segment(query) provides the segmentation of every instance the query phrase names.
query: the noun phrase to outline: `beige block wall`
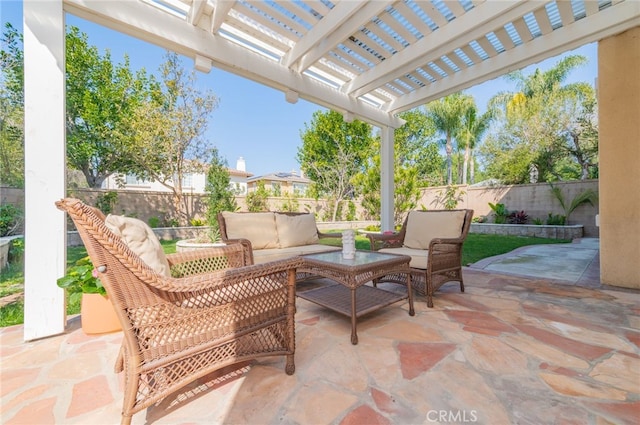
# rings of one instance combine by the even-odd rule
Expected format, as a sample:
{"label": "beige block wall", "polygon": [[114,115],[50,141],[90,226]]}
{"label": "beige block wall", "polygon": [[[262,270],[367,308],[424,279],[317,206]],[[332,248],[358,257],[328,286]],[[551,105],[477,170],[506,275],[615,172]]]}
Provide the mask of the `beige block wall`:
{"label": "beige block wall", "polygon": [[[470,188],[466,186],[459,187],[464,193],[458,207],[474,209],[474,216],[484,216],[492,214],[488,203],[504,203],[508,210],[523,210],[529,215],[530,219],[537,218],[545,219],[549,213],[556,214],[564,214],[558,202],[552,195],[548,183],[510,186],[503,186],[487,188]],[[173,209],[171,195],[165,192],[137,191],[118,191],[118,197],[113,213],[133,215],[147,222],[152,217],[164,218],[171,215]],[[583,224],[585,237],[599,237],[599,229],[595,224],[595,216],[598,212],[598,206],[583,205],[573,212],[570,218],[570,224]],[[317,200],[309,198],[297,198],[299,211],[309,211],[315,213],[320,221],[325,221],[331,212],[329,203],[325,200]],[[588,180],[557,183],[567,200],[571,200],[578,194],[588,189],[598,190],[598,180]],[[418,203],[418,208],[438,209],[443,207],[436,202],[439,192],[443,191],[444,187],[424,188],[422,197]],[[95,205],[97,197],[104,190],[84,189],[75,189],[69,192],[69,196],[76,197],[91,205]],[[19,205],[24,202],[24,193],[23,189],[2,188],[2,202]],[[201,195],[187,195],[195,213],[195,217],[204,218],[206,207],[206,199]],[[268,198],[269,210],[284,210],[283,205],[290,201],[285,198]],[[236,201],[241,211],[247,211],[245,196],[238,196]],[[356,217],[362,219],[364,215],[361,205],[356,201]]]}
{"label": "beige block wall", "polygon": [[620,34],[600,41],[598,47],[598,100],[599,104],[600,194],[600,248],[601,280],[603,284],[632,288],[640,288],[640,73],[640,26]]}
{"label": "beige block wall", "polygon": [[[458,208],[468,208],[474,210],[474,217],[491,215],[492,211],[488,203],[503,203],[508,210],[523,210],[528,214],[530,222],[537,218],[545,220],[549,213],[564,215],[564,211],[552,193],[550,187],[547,183],[506,186],[486,187],[478,187],[458,186],[459,192],[463,192],[462,201],[458,204]],[[596,225],[595,218],[599,211],[598,203],[594,206],[586,204],[577,208],[569,217],[570,224],[583,224],[585,237],[599,237],[599,229]],[[567,203],[588,189],[598,192],[598,180],[560,182],[553,184],[559,187]],[[438,202],[439,194],[445,189],[442,187],[424,189],[422,198],[418,203],[418,208],[439,209],[443,208],[442,204]]]}

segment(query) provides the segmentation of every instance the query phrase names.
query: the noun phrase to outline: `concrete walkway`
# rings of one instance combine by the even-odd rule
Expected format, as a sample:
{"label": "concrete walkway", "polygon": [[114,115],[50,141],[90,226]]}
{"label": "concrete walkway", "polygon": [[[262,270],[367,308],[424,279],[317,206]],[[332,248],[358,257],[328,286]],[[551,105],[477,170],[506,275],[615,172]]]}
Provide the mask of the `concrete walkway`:
{"label": "concrete walkway", "polygon": [[594,238],[575,239],[573,243],[563,244],[535,245],[522,247],[502,255],[486,258],[469,266],[473,269],[480,269],[490,272],[513,275],[542,278],[562,283],[595,288],[600,287],[599,246],[599,239]]}

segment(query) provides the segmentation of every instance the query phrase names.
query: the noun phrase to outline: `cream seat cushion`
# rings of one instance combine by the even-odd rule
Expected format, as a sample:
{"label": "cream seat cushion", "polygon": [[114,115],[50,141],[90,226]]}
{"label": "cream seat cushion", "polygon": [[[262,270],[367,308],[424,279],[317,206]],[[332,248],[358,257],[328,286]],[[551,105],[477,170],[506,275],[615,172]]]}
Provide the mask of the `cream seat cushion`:
{"label": "cream seat cushion", "polygon": [[412,268],[426,270],[428,265],[428,249],[415,249],[404,247],[397,248],[387,248],[381,249],[377,252],[394,254],[401,255],[407,255],[411,257],[410,266]]}
{"label": "cream seat cushion", "polygon": [[342,250],[338,247],[319,244],[314,244],[312,245],[304,245],[292,247],[275,249],[253,250],[254,264],[260,264],[272,261],[291,258],[306,254]]}
{"label": "cream seat cushion", "polygon": [[248,239],[251,243],[253,249],[267,249],[279,247],[278,236],[276,229],[276,223],[274,213],[269,212],[247,213],[237,213],[224,211],[222,214],[224,218],[227,236],[228,239]]}
{"label": "cream seat cushion", "polygon": [[276,213],[275,218],[280,248],[292,247],[305,245],[316,244],[318,241],[317,229],[314,214],[289,215]]}
{"label": "cream seat cushion", "polygon": [[428,249],[431,240],[437,238],[457,238],[461,236],[466,211],[460,210],[458,211],[410,211],[408,218],[406,232],[403,246],[415,249]]}
{"label": "cream seat cushion", "polygon": [[147,224],[140,220],[135,218],[109,214],[105,220],[105,224],[109,229],[123,240],[125,244],[147,264],[151,268],[159,274],[170,277],[170,267],[166,258],[163,248],[154,232]]}

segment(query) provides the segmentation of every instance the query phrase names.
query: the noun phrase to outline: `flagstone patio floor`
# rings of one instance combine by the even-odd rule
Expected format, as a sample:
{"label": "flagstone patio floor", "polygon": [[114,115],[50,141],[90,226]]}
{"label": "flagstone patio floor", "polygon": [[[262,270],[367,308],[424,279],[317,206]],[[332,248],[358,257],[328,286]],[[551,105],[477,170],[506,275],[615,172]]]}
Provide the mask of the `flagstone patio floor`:
{"label": "flagstone patio floor", "polygon": [[[285,375],[283,357],[275,357],[231,367],[199,381],[133,417],[133,424],[424,424],[435,423],[522,424],[640,424],[640,291],[617,288],[503,274],[465,267],[465,294],[453,282],[442,287],[434,299],[434,309],[427,308],[424,297],[416,297],[414,317],[409,316],[406,300],[360,318],[358,325],[359,345],[350,344],[350,319],[303,300],[297,300],[295,375]],[[24,343],[22,325],[1,329],[1,424],[118,424],[122,402],[122,376],[112,372],[122,333],[88,336],[81,331],[78,316],[70,320],[66,334]],[[385,284],[389,290],[405,290],[397,285]]]}

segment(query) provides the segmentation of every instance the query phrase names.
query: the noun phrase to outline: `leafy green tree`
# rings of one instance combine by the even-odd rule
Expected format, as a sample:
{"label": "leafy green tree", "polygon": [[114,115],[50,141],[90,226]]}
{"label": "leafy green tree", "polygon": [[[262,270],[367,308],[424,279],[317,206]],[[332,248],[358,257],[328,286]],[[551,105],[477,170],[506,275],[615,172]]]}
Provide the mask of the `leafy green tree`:
{"label": "leafy green tree", "polygon": [[[75,27],[69,27],[66,36],[66,97],[67,163],[69,168],[81,171],[90,187],[99,187],[108,176],[114,173],[126,173],[132,170],[131,152],[137,141],[131,134],[128,118],[136,106],[147,99],[156,85],[143,69],[134,74],[129,67],[129,62],[126,56],[123,64],[113,65],[109,51],[102,56],[97,48],[89,44],[87,35]],[[0,90],[0,107],[2,115],[0,134],[2,169],[0,179],[8,184],[21,186],[23,179],[23,147],[24,143],[23,126],[23,53],[22,36],[8,23],[3,36],[3,46],[0,56],[2,67],[2,86]]]}
{"label": "leafy green tree", "polygon": [[24,135],[23,128],[24,122],[23,67],[22,35],[9,23],[7,23],[1,41],[2,45],[0,49],[0,67],[2,71],[0,75],[0,184],[15,187],[22,187],[24,183]]}
{"label": "leafy green tree", "polygon": [[[594,166],[597,149],[594,114],[596,108],[593,90],[590,85],[583,83],[563,84],[571,71],[586,62],[586,57],[573,55],[563,58],[552,68],[544,72],[537,69],[530,75],[525,75],[520,71],[508,74],[507,78],[516,83],[517,92],[502,92],[493,97],[489,103],[500,123],[487,138],[482,150],[488,173],[506,183],[521,183],[529,181],[531,168],[536,169],[540,181],[550,181],[565,178],[578,178],[581,173],[582,164],[578,165],[575,161],[583,161],[585,169]],[[574,148],[577,140],[579,149]],[[583,129],[585,138],[581,136]]]}
{"label": "leafy green tree", "polygon": [[558,149],[576,162],[579,169],[579,180],[598,177],[598,145],[597,104],[595,90],[589,84],[581,84],[576,96],[571,96],[566,103],[568,121],[565,123],[564,142],[559,144]]}
{"label": "leafy green tree", "polygon": [[286,192],[282,197],[283,199],[279,209],[279,211],[293,212],[297,212],[299,209],[299,200],[297,195]]}
{"label": "leafy green tree", "polygon": [[204,136],[212,112],[218,105],[217,97],[209,90],[202,91],[195,87],[195,71],[188,73],[184,70],[176,53],[167,53],[165,62],[161,65],[161,90],[154,93],[150,101],[138,104],[130,117],[130,123],[138,148],[131,156],[133,173],[143,178],[153,179],[172,191],[174,202],[174,206],[179,215],[180,222],[187,223],[193,218],[193,211],[183,192],[183,182],[187,174],[204,172],[205,166],[213,154],[212,145]]}
{"label": "leafy green tree", "polygon": [[[407,211],[414,209],[421,194],[420,187],[428,185],[429,181],[435,173],[440,173],[442,166],[442,159],[437,151],[438,147],[434,138],[435,130],[422,109],[416,109],[399,114],[407,123],[394,131],[394,220],[396,224],[401,223]],[[354,181],[361,195],[361,203],[368,219],[376,220],[380,218],[380,173],[380,141],[378,137],[373,147],[374,155],[368,160],[366,169],[355,177]]]}
{"label": "leafy green tree", "polygon": [[436,129],[445,136],[445,148],[447,159],[447,184],[451,186],[453,178],[452,167],[453,140],[461,125],[461,120],[466,110],[473,106],[473,96],[460,93],[455,93],[426,105],[427,111],[427,115],[432,121]]}
{"label": "leafy green tree", "polygon": [[[492,112],[488,111],[479,116],[474,100],[472,106],[467,108],[462,116],[460,126],[456,135],[456,139],[459,145],[464,146],[464,159],[461,184],[467,185],[467,176],[469,173],[469,179],[471,184],[475,183],[475,161],[473,155],[474,150],[479,143],[481,138],[488,129],[493,116]],[[470,165],[470,172],[467,171]]]}
{"label": "leafy green tree", "polygon": [[66,36],[66,54],[67,160],[70,167],[81,171],[85,176],[90,187],[99,188],[107,177],[116,172],[125,174],[136,171],[135,165],[132,161],[134,152],[139,149],[136,139],[132,133],[130,117],[135,115],[135,109],[148,100],[153,90],[158,90],[157,85],[153,78],[148,77],[144,69],[134,74],[130,67],[128,56],[125,56],[123,63],[114,65],[109,50],[101,55],[97,48],[89,44],[88,36],[76,27],[70,27]]}
{"label": "leafy green tree", "polygon": [[268,190],[266,189],[263,181],[258,181],[257,186],[255,191],[251,191],[246,195],[246,200],[248,211],[253,212],[269,211],[268,198],[270,194]]}
{"label": "leafy green tree", "polygon": [[339,204],[344,200],[356,196],[352,180],[355,175],[363,170],[367,159],[372,154],[373,139],[371,125],[358,120],[348,123],[344,121],[342,115],[334,111],[315,111],[310,124],[305,124],[305,130],[301,133],[302,145],[298,150],[297,158],[307,177],[315,182],[315,186],[318,193],[325,195],[332,201],[332,221],[336,220]]}
{"label": "leafy green tree", "polygon": [[217,213],[224,211],[237,211],[237,205],[233,189],[231,187],[230,176],[226,161],[220,157],[218,150],[214,147],[206,176],[205,191],[207,198],[207,219],[209,226],[218,229]]}

